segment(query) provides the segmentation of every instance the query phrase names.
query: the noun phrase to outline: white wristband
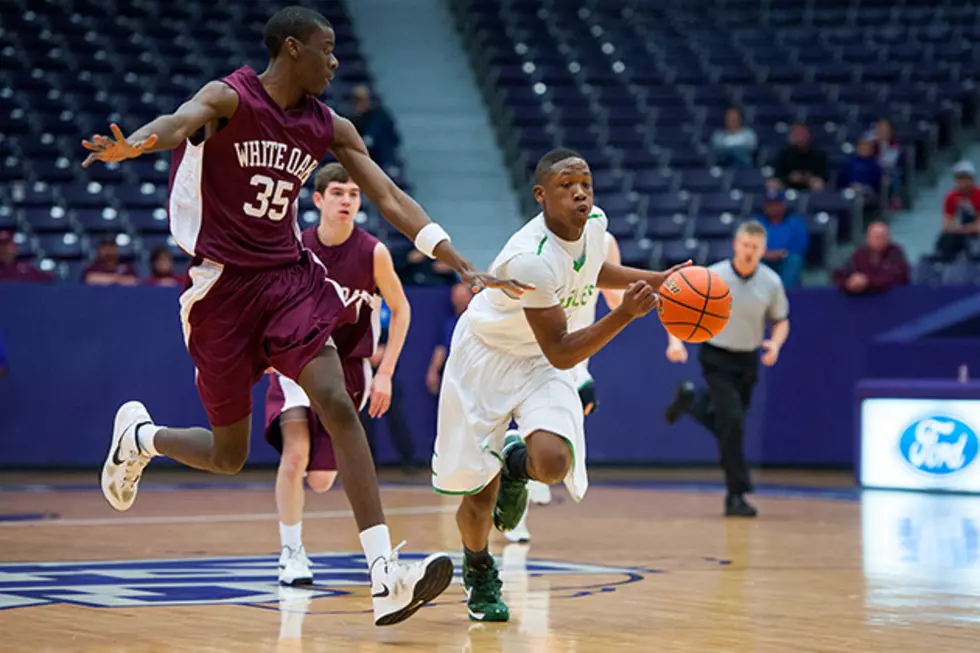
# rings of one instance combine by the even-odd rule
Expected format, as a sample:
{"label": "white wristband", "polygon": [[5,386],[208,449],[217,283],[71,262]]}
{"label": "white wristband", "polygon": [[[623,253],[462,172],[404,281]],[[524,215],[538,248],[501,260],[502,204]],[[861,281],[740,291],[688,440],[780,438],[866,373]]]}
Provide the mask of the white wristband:
{"label": "white wristband", "polygon": [[415,237],[414,244],[417,249],[430,258],[435,258],[434,250],[438,244],[444,241],[451,241],[449,234],[438,224],[434,222],[430,222],[421,229]]}

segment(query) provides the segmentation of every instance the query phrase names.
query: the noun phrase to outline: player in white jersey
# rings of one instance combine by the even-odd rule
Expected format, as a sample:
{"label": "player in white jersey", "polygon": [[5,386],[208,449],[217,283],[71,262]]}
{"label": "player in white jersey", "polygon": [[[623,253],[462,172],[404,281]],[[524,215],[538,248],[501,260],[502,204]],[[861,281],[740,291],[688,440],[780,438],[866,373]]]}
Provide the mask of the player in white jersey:
{"label": "player in white jersey", "polygon": [[[594,380],[589,371],[589,359],[586,359],[573,368],[574,382],[577,388],[585,416],[590,415],[598,406]],[[594,324],[598,294],[593,294],[589,299],[589,304],[576,314],[574,323],[570,320],[569,327],[572,331]],[[549,485],[531,479],[528,483],[528,504],[547,505],[551,500],[551,491]],[[509,541],[517,543],[529,543],[530,534],[527,524],[527,511],[520,522],[513,530],[505,532],[505,536]],[[617,265],[621,265],[621,256],[617,241],[611,233],[605,232],[605,262]],[[623,291],[609,288],[600,290],[609,309],[614,310],[622,303]],[[594,212],[602,211],[598,206],[594,206]]]}
{"label": "player in white jersey", "polygon": [[[547,153],[537,164],[534,196],[542,208],[542,217],[531,221],[513,235],[491,266],[494,271],[516,276],[535,286],[521,296],[496,290],[479,293],[457,323],[443,378],[431,478],[437,492],[464,495],[456,517],[464,549],[463,577],[470,619],[482,621],[507,621],[510,611],[501,599],[499,574],[486,546],[492,525],[505,532],[516,527],[525,511],[529,478],[551,485],[563,481],[576,501],[584,496],[588,483],[585,466],[584,415],[571,369],[594,354],[635,319],[649,313],[657,304],[656,290],[669,273],[623,267],[605,262],[606,215],[593,207],[592,172],[579,154],[563,149]],[[593,325],[572,331],[599,288],[626,289],[622,304]],[[518,425],[518,435],[505,435],[512,419]]]}

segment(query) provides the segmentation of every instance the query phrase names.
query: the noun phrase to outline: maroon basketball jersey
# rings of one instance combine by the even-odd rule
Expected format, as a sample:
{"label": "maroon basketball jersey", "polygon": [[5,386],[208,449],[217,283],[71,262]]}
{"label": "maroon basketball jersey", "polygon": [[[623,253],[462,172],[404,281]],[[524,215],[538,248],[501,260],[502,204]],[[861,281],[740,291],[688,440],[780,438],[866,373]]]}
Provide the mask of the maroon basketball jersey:
{"label": "maroon basketball jersey", "polygon": [[202,143],[186,141],[172,152],[169,211],[172,233],[177,243],[188,253],[231,266],[247,268],[274,267],[299,261],[301,251],[296,203],[300,189],[326,155],[333,142],[333,120],[329,109],[313,96],[306,96],[298,107],[284,111],[266,92],[255,72],[247,65],[221,80],[237,92],[239,99],[237,112],[220,130]]}
{"label": "maroon basketball jersey", "polygon": [[369,358],[374,352],[380,330],[380,317],[374,309],[374,299],[378,292],[374,275],[374,252],[379,240],[364,230],[355,226],[351,236],[342,244],[335,246],[324,245],[318,237],[316,226],[302,232],[302,243],[325,265],[328,277],[340,285],[344,304],[354,306],[357,316],[354,322],[341,326],[334,331],[332,336],[341,358]]}

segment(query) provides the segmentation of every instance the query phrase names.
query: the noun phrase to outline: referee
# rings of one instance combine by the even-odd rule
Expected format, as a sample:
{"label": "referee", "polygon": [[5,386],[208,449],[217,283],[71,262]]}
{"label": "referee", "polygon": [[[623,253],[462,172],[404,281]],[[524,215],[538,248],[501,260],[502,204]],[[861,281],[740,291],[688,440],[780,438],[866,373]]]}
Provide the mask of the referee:
{"label": "referee", "polygon": [[[722,467],[725,473],[727,490],[725,516],[755,517],[758,510],[743,498],[752,488],[743,450],[745,417],[758,376],[759,351],[766,367],[774,365],[789,334],[788,303],[780,277],[770,268],[759,263],[766,251],[766,230],[759,222],[749,221],[739,226],[734,239],[734,257],[709,266],[726,281],[732,293],[732,314],[724,330],[700,347],[699,357],[706,388],[696,388],[692,382],[682,382],[665,415],[666,422],[673,425],[685,412],[705,426],[718,440]],[[666,356],[671,362],[682,363],[687,362],[687,351],[683,342],[670,335]],[[772,323],[770,338],[764,340],[767,320]]]}

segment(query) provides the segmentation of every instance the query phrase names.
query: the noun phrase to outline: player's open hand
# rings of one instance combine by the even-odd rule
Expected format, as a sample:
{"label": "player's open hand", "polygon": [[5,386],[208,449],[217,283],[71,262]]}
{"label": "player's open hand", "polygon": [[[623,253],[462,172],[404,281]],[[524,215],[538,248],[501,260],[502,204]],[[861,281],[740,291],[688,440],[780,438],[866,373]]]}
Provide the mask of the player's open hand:
{"label": "player's open hand", "polygon": [[674,266],[667,270],[662,272],[652,272],[649,283],[656,291],[668,277],[675,272],[682,269],[693,265],[693,261],[689,259],[685,262]]}
{"label": "player's open hand", "polygon": [[87,167],[96,160],[104,162],[116,162],[137,157],[152,150],[158,139],[157,134],[152,134],[148,138],[130,142],[124,136],[117,124],[113,123],[109,126],[113,136],[95,135],[91,140],[83,140],[82,145],[91,152],[83,162],[82,167]]}
{"label": "player's open hand", "polygon": [[644,281],[638,281],[632,283],[626,288],[620,310],[622,310],[633,319],[647,315],[651,311],[655,308],[659,301],[659,297],[656,293],[651,285]]}
{"label": "player's open hand", "polygon": [[392,380],[390,375],[382,373],[377,373],[372,382],[368,412],[371,418],[381,418],[389,409],[391,404],[392,386]]}
{"label": "player's open hand", "polygon": [[500,279],[488,274],[473,272],[461,275],[462,282],[468,285],[475,293],[484,288],[496,288],[501,289],[516,295],[520,295],[529,290],[534,290],[535,286],[527,284],[511,279]]}

